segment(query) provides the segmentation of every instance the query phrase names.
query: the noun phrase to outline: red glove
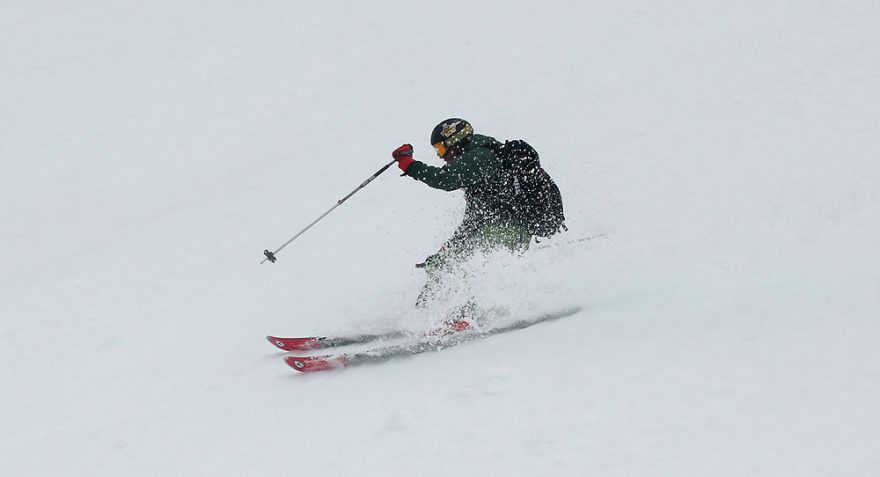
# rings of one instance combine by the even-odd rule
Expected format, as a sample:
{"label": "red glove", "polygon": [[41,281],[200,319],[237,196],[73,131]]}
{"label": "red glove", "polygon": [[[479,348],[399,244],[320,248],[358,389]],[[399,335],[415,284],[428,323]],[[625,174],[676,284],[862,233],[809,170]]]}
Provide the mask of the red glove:
{"label": "red glove", "polygon": [[408,168],[414,161],[412,157],[413,151],[413,146],[410,144],[404,144],[399,147],[392,152],[392,157],[397,160],[399,168],[405,173]]}

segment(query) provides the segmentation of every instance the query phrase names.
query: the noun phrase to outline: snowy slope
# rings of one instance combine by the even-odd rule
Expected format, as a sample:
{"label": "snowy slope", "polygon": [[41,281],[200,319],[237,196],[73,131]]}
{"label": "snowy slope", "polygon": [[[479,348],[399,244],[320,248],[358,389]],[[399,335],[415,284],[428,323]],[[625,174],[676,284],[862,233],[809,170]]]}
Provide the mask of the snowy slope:
{"label": "snowy slope", "polygon": [[[872,1],[484,2],[195,2],[3,2],[0,6],[0,201],[2,205],[0,467],[5,475],[610,475],[875,475],[880,467],[880,350],[880,259],[880,29],[880,6]],[[263,248],[274,248],[378,169],[399,143],[412,142],[420,159],[437,163],[427,139],[434,123],[458,115],[499,139],[523,137],[536,146],[564,193],[570,233],[518,261],[495,257],[472,284],[489,304],[505,304],[521,316],[579,304],[584,311],[566,319],[411,359],[317,375],[295,375],[262,337],[425,325],[410,309],[424,278],[412,265],[437,249],[461,217],[463,196],[433,191],[390,170],[279,255],[279,263],[259,265]],[[600,233],[608,236],[571,245],[559,242]]]}

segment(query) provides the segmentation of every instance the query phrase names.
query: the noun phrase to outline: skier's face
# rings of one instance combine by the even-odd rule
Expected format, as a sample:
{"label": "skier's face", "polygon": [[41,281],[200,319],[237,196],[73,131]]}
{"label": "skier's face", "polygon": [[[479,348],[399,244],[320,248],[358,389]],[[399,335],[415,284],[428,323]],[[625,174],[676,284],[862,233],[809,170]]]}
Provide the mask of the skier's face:
{"label": "skier's face", "polygon": [[442,142],[433,145],[438,156],[448,163],[455,159],[455,147],[447,148]]}
{"label": "skier's face", "polygon": [[445,155],[449,152],[445,145],[441,142],[437,143],[433,145],[438,156],[439,157],[444,158]]}

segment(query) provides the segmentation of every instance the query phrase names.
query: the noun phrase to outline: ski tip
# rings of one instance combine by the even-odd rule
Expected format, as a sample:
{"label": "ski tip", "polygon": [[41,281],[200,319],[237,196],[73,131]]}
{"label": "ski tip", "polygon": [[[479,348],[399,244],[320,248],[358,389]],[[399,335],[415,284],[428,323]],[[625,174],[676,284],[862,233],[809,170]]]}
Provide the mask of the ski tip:
{"label": "ski tip", "polygon": [[277,347],[282,350],[285,349],[283,341],[276,337],[269,335],[270,336],[266,336],[266,339],[273,345]]}
{"label": "ski tip", "polygon": [[266,337],[271,344],[280,349],[286,351],[303,351],[319,349],[323,348],[322,339],[317,337],[291,338],[284,338],[272,336],[271,335]]}
{"label": "ski tip", "polygon": [[284,358],[285,363],[296,371],[303,372],[310,372],[334,369],[344,367],[345,363],[345,357],[341,356],[318,356],[300,357],[292,356]]}

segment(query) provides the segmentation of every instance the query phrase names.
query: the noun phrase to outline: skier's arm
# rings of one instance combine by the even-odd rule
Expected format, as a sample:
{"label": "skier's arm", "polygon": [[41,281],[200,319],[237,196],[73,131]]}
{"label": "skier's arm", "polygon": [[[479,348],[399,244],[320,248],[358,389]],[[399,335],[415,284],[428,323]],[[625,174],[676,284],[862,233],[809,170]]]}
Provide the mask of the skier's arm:
{"label": "skier's arm", "polygon": [[446,191],[451,191],[459,189],[469,184],[467,180],[468,171],[460,167],[454,167],[451,165],[446,165],[442,167],[431,166],[415,160],[410,166],[406,172],[407,175],[434,188]]}
{"label": "skier's arm", "polygon": [[488,175],[492,173],[492,161],[485,160],[484,153],[469,153],[456,160],[441,167],[431,166],[419,161],[413,161],[406,170],[405,174],[433,188],[449,191],[460,189],[485,180]]}

